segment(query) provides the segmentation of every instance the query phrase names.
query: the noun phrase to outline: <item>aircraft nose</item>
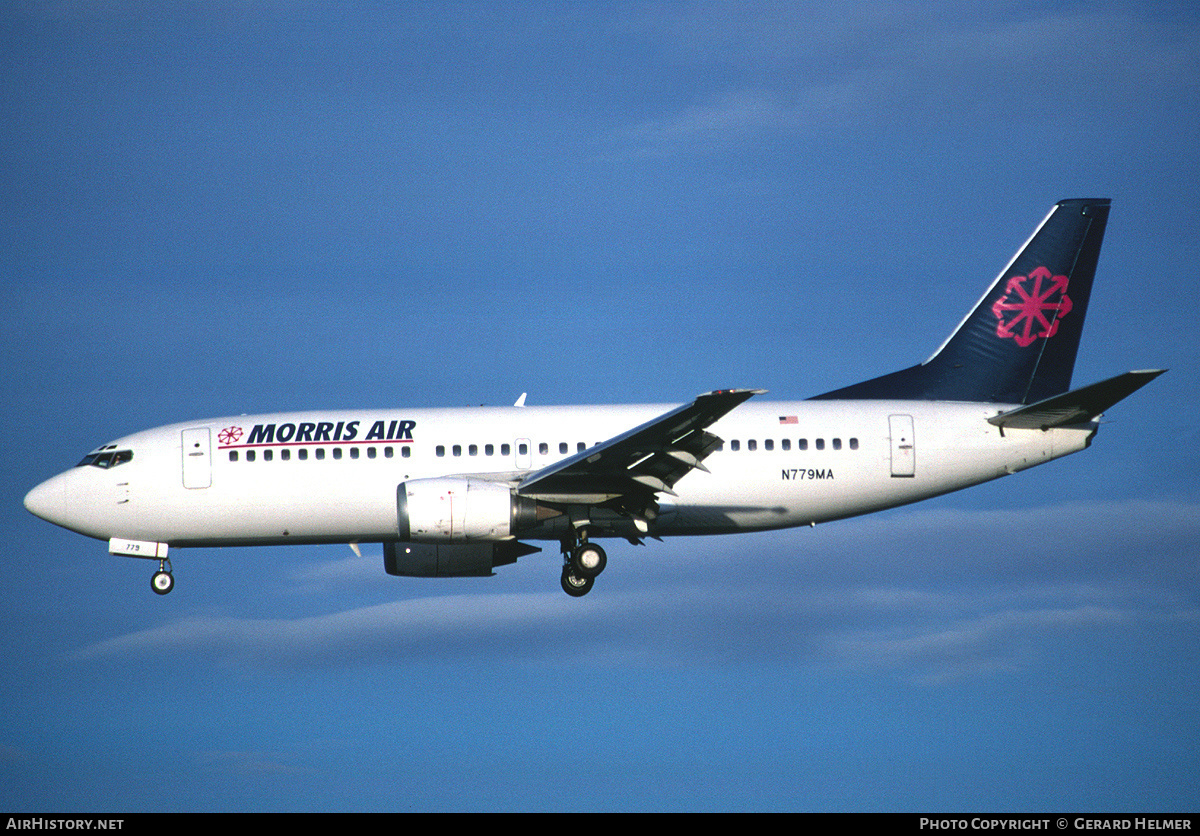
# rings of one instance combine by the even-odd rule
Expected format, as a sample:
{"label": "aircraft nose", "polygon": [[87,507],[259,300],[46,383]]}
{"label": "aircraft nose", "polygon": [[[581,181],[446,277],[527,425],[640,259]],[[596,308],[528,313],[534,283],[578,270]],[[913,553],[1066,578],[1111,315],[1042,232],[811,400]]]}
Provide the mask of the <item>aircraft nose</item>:
{"label": "aircraft nose", "polygon": [[64,475],[60,474],[38,485],[28,492],[24,499],[24,506],[28,511],[42,519],[62,526],[66,510],[65,481]]}

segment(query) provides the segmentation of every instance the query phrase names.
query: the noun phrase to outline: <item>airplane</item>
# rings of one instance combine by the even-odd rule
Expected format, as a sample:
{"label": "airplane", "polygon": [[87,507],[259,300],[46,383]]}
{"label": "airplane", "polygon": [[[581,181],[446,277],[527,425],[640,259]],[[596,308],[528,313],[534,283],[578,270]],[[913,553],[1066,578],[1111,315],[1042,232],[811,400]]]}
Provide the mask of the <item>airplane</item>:
{"label": "airplane", "polygon": [[408,577],[482,576],[542,549],[527,541],[558,541],[562,555],[561,586],[571,597],[585,596],[608,563],[599,539],[620,538],[635,545],[672,536],[717,535],[809,526],[908,504],[1012,474],[1089,447],[1102,413],[1166,370],[1136,370],[1073,390],[1071,379],[1111,200],[1073,199],[1057,203],[972,309],[928,361],[800,401],[767,402],[759,389],[717,389],[679,405],[525,406],[525,394],[512,406],[459,409],[375,409],[245,415],[186,422],[135,433],[93,449],[76,466],[35,486],[23,500],[29,512],[60,527],[108,542],[109,553],[159,561],[150,586],[160,595],[175,587],[169,555],[179,548],[342,543],[382,543],[385,572]]}

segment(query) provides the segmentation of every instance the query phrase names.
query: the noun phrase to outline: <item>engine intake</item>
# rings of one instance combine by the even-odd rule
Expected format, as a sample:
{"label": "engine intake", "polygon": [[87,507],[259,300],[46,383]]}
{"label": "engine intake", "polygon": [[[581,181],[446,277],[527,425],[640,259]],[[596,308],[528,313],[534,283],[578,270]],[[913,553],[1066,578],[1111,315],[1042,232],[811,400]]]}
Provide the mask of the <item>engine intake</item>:
{"label": "engine intake", "polygon": [[518,495],[507,485],[472,477],[439,477],[406,481],[399,485],[397,491],[398,536],[401,541],[433,543],[459,543],[475,541],[494,541],[509,538],[534,527],[543,519],[559,515],[557,511],[539,505],[531,498]]}

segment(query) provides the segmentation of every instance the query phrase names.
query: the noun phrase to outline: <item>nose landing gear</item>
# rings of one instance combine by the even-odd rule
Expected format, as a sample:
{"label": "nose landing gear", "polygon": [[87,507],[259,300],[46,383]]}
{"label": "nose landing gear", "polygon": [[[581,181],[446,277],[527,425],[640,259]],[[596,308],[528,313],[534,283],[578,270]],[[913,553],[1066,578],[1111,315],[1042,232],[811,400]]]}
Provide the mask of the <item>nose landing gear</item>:
{"label": "nose landing gear", "polygon": [[159,569],[152,577],[151,585],[154,592],[160,595],[166,595],[174,588],[174,580],[169,559],[164,559],[159,560],[160,564]]}
{"label": "nose landing gear", "polygon": [[151,584],[153,591],[160,595],[167,595],[174,587],[171,564],[168,558],[168,544],[164,542],[138,541],[111,537],[109,541],[109,553],[111,554],[159,561],[159,569],[152,577]]}

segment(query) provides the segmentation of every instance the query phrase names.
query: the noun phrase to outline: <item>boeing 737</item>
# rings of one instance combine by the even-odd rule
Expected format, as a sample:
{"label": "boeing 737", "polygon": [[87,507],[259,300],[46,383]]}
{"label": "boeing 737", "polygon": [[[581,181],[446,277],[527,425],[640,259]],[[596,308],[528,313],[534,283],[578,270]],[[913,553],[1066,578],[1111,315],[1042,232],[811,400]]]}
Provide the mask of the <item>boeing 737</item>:
{"label": "boeing 737", "polygon": [[1133,371],[1073,390],[1071,379],[1110,205],[1106,198],[1058,202],[940,349],[922,364],[800,401],[766,402],[756,388],[709,391],[682,405],[524,406],[525,395],[509,408],[363,410],[266,414],[191,421],[128,435],[92,450],[74,467],[31,489],[23,503],[34,515],[75,532],[107,541],[109,553],[158,560],[151,589],[165,595],[175,586],[169,556],[177,548],[327,543],[382,543],[385,572],[405,577],[482,576],[541,549],[528,541],[559,542],[562,589],[572,596],[586,595],[608,561],[599,539],[618,538],[637,544],[670,536],[729,534],[804,526],[875,512],[973,486],[1082,450],[1094,439],[1100,414],[1163,372]]}

